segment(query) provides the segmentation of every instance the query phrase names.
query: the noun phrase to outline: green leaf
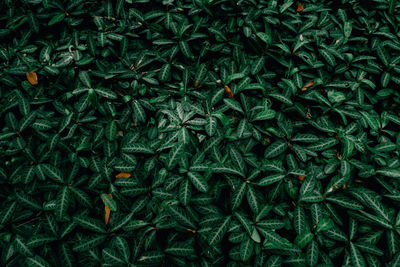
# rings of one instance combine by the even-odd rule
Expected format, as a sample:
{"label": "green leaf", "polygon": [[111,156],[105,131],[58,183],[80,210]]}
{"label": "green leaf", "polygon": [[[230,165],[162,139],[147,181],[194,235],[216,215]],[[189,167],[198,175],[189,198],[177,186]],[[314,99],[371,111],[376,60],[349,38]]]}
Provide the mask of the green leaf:
{"label": "green leaf", "polygon": [[38,247],[56,240],[58,239],[56,237],[45,234],[37,234],[39,235],[32,236],[28,241],[26,244],[28,247],[33,248]]}
{"label": "green leaf", "polygon": [[166,63],[167,64],[164,64],[161,68],[159,72],[159,78],[161,81],[165,81],[169,78],[171,70],[171,68],[170,64]]}
{"label": "green leaf", "polygon": [[371,128],[372,129],[376,131],[380,130],[378,129],[380,128],[379,123],[376,118],[371,115],[365,111],[360,111],[360,112],[362,115],[366,120],[368,124]]}
{"label": "green leaf", "polygon": [[185,149],[184,151],[185,146],[183,142],[179,142],[175,144],[170,151],[168,157],[168,163],[167,165],[169,169],[173,169],[177,163],[184,153]]}
{"label": "green leaf", "polygon": [[282,264],[282,260],[281,256],[277,255],[271,255],[266,263],[266,266],[273,267],[280,267]]}
{"label": "green leaf", "polygon": [[264,42],[268,45],[270,45],[272,43],[272,39],[271,35],[263,32],[257,32],[256,35]]}
{"label": "green leaf", "polygon": [[254,244],[253,240],[249,239],[251,238],[246,238],[245,241],[241,242],[240,247],[240,254],[241,260],[246,262],[247,261],[249,260],[253,252]]}
{"label": "green leaf", "polygon": [[320,50],[319,51],[323,58],[327,61],[329,65],[333,67],[334,66],[336,65],[336,62],[334,57],[328,50],[324,49]]}
{"label": "green leaf", "polygon": [[254,227],[249,219],[245,217],[243,213],[239,212],[234,212],[234,215],[238,220],[246,231],[250,237],[253,235]]}
{"label": "green leaf", "polygon": [[265,158],[270,159],[268,158],[273,158],[281,154],[285,151],[287,147],[287,143],[286,142],[282,140],[277,140],[279,141],[276,141],[267,147],[264,154]]}
{"label": "green leaf", "polygon": [[310,265],[308,266],[313,266],[317,265],[318,261],[319,251],[318,243],[316,241],[312,240],[308,245],[306,253],[307,253],[307,263]]}
{"label": "green leaf", "polygon": [[73,250],[73,251],[78,252],[83,252],[89,250],[98,246],[102,243],[104,242],[104,241],[107,237],[106,235],[92,234],[89,236],[87,236],[78,241],[74,243]]}
{"label": "green leaf", "polygon": [[293,104],[292,100],[288,97],[278,93],[272,93],[268,95],[278,100],[287,105],[293,105]]}
{"label": "green leaf", "polygon": [[137,260],[137,262],[145,264],[153,264],[151,265],[159,264],[162,262],[165,256],[161,251],[146,251],[141,254],[141,255]]}
{"label": "green leaf", "polygon": [[0,141],[2,141],[8,139],[8,138],[13,136],[17,134],[13,132],[9,132],[11,133],[0,133]]}
{"label": "green leaf", "polygon": [[52,17],[52,19],[48,22],[48,26],[54,25],[55,24],[64,20],[65,16],[65,13],[60,13]]}
{"label": "green leaf", "polygon": [[104,260],[104,262],[113,266],[116,266],[125,264],[126,262],[115,250],[108,248],[104,248],[102,251],[102,256]]}
{"label": "green leaf", "polygon": [[228,107],[241,113],[245,113],[244,112],[240,104],[236,101],[228,98],[224,98],[224,102]]}
{"label": "green leaf", "polygon": [[[113,232],[114,232],[120,229],[121,228],[125,229],[125,225],[127,225],[132,219],[135,213],[135,212],[134,208],[131,212],[126,215],[122,216],[117,216],[119,217],[115,219],[109,224],[111,224],[111,228],[110,231]],[[140,203],[136,203],[139,204],[135,207],[138,209],[140,209]]]}
{"label": "green leaf", "polygon": [[233,174],[238,175],[244,177],[244,175],[241,171],[230,167],[220,166],[216,166],[212,168],[212,169],[214,173],[222,173]]}
{"label": "green leaf", "polygon": [[103,193],[100,195],[103,202],[105,206],[106,206],[112,211],[117,211],[117,205],[114,199],[113,199],[107,194]]}
{"label": "green leaf", "polygon": [[346,38],[349,38],[351,36],[352,30],[352,23],[348,21],[346,21],[344,25],[344,34]]}
{"label": "green leaf", "polygon": [[108,99],[117,99],[117,94],[109,89],[105,88],[96,88],[94,89],[97,94]]}
{"label": "green leaf", "polygon": [[363,200],[365,201],[364,203],[368,206],[366,207],[372,208],[375,212],[375,213],[379,215],[380,218],[384,219],[388,222],[391,221],[388,210],[384,207],[380,201],[369,194],[365,192],[366,193],[362,193]]}
{"label": "green leaf", "polygon": [[65,186],[58,192],[56,200],[56,205],[55,214],[58,220],[62,220],[67,213],[68,207],[71,200],[71,196],[70,192],[69,187]]}
{"label": "green leaf", "polygon": [[30,124],[32,124],[36,117],[36,112],[31,112],[29,113],[23,117],[19,124],[19,131],[21,132],[27,128]]}
{"label": "green leaf", "polygon": [[257,222],[257,226],[258,226],[264,229],[280,229],[284,227],[284,222],[277,219],[270,219],[268,220],[262,220],[259,222]]}
{"label": "green leaf", "polygon": [[334,196],[327,196],[326,199],[327,200],[339,205],[345,208],[353,210],[359,210],[363,209],[363,207],[360,203],[355,200],[354,200],[342,195],[338,195]]}
{"label": "green leaf", "polygon": [[209,187],[206,180],[199,174],[194,172],[188,172],[188,176],[193,185],[201,192],[207,192],[209,189]]}
{"label": "green leaf", "polygon": [[354,243],[361,251],[366,252],[370,254],[376,255],[378,256],[382,256],[384,255],[383,251],[378,248],[375,246],[374,245],[363,242],[364,243],[359,242],[361,243]]}
{"label": "green leaf", "polygon": [[363,267],[367,266],[365,261],[362,255],[358,249],[354,244],[353,242],[350,242],[350,253],[352,262],[355,267]]}
{"label": "green leaf", "polygon": [[141,143],[133,143],[135,144],[130,143],[123,146],[122,147],[122,152],[127,153],[137,153],[150,154],[154,154],[154,152],[148,145]]}
{"label": "green leaf", "polygon": [[192,195],[192,188],[191,183],[189,179],[185,179],[187,180],[182,181],[179,188],[179,199],[181,203],[185,206],[187,206],[188,205]]}
{"label": "green leaf", "polygon": [[44,267],[50,267],[51,265],[41,257],[37,255],[33,256],[35,257],[30,257],[26,258],[26,262],[27,266]]}
{"label": "green leaf", "polygon": [[258,113],[253,117],[252,121],[258,121],[267,120],[275,118],[276,114],[277,113],[273,110],[268,109]]}
{"label": "green leaf", "polygon": [[12,202],[7,204],[7,205],[2,211],[0,214],[0,225],[4,225],[11,219],[14,214],[15,211],[17,207],[17,202],[15,201]]}
{"label": "green leaf", "polygon": [[269,176],[268,176],[261,179],[257,184],[259,186],[267,186],[280,181],[286,176],[282,174],[274,174]]}
{"label": "green leaf", "polygon": [[308,225],[306,220],[306,216],[304,211],[302,207],[298,205],[297,205],[294,211],[293,218],[293,226],[299,236],[305,232],[309,232]]}
{"label": "green leaf", "polygon": [[229,224],[231,220],[231,216],[227,216],[223,219],[221,219],[220,223],[212,230],[208,237],[208,241],[211,246],[218,244],[222,241],[223,237],[228,229]]}
{"label": "green leaf", "polygon": [[245,74],[243,73],[234,73],[230,75],[225,79],[224,83],[227,84],[228,84],[235,80],[244,78],[245,76]]}
{"label": "green leaf", "polygon": [[252,74],[254,75],[258,73],[264,66],[265,62],[265,58],[263,57],[258,57],[260,58],[256,59],[252,66],[251,71]]}
{"label": "green leaf", "polygon": [[326,217],[324,218],[318,222],[316,229],[317,232],[325,231],[331,229],[333,226],[334,228],[334,221],[333,223],[332,219]]}
{"label": "green leaf", "polygon": [[23,192],[20,193],[16,192],[15,194],[19,203],[24,206],[38,210],[42,210],[42,206],[38,203],[38,201],[29,195]]}
{"label": "green leaf", "polygon": [[280,249],[284,249],[289,248],[293,246],[289,241],[278,234],[271,230],[267,230],[260,228],[258,228],[260,232],[264,235],[265,238],[263,246],[266,247],[268,247],[272,245],[273,248]]}
{"label": "green leaf", "polygon": [[133,100],[132,102],[132,106],[136,117],[139,122],[145,122],[146,120],[146,115],[144,110],[141,104],[137,100]]}
{"label": "green leaf", "polygon": [[204,79],[206,75],[207,71],[206,64],[204,64],[204,63],[200,65],[196,73],[195,80],[195,81],[202,82]]}
{"label": "green leaf", "polygon": [[33,257],[33,251],[26,245],[25,241],[21,236],[17,235],[14,240],[13,243],[13,245],[16,251],[25,256]]}
{"label": "green leaf", "polygon": [[46,176],[55,181],[60,183],[64,183],[64,176],[61,170],[54,166],[49,164],[42,164],[41,163],[40,168],[42,168]]}
{"label": "green leaf", "polygon": [[383,168],[376,171],[377,174],[381,174],[381,175],[393,178],[400,178],[400,169],[387,168]]}
{"label": "green leaf", "polygon": [[189,217],[187,213],[184,209],[174,205],[169,205],[168,208],[169,213],[170,213],[172,218],[174,219],[179,223],[183,225],[191,228],[191,229],[195,228],[195,226],[193,220]]}
{"label": "green leaf", "polygon": [[316,151],[322,151],[327,149],[337,144],[338,142],[339,141],[334,138],[326,138],[323,140],[321,140],[312,145],[311,145],[307,147],[309,150]]}
{"label": "green leaf", "polygon": [[235,188],[233,191],[233,194],[231,198],[231,202],[232,210],[234,210],[238,208],[242,202],[244,196],[246,192],[246,183],[242,182],[240,186]]}
{"label": "green leaf", "polygon": [[165,253],[177,256],[185,256],[193,254],[195,251],[193,247],[188,244],[181,242],[174,242],[173,244],[164,250]]}
{"label": "green leaf", "polygon": [[105,130],[105,135],[108,140],[111,141],[115,140],[115,139],[117,132],[117,126],[115,121],[113,120],[108,123]]}
{"label": "green leaf", "polygon": [[296,134],[291,140],[296,142],[313,143],[317,142],[319,139],[316,135],[312,134]]}
{"label": "green leaf", "polygon": [[256,214],[259,212],[260,207],[260,203],[258,199],[257,194],[255,190],[252,186],[249,186],[247,192],[247,197],[248,203],[252,211]]}
{"label": "green leaf", "polygon": [[183,55],[189,58],[193,58],[193,55],[186,41],[180,41],[179,44],[180,50],[182,51]]}
{"label": "green leaf", "polygon": [[103,226],[104,224],[100,221],[96,219],[83,215],[76,215],[78,216],[74,216],[73,221],[85,229],[90,230],[95,232],[104,233],[106,232]]}
{"label": "green leaf", "polygon": [[216,118],[211,116],[207,116],[206,119],[205,129],[206,133],[210,136],[213,136],[215,133],[217,129],[217,122]]}
{"label": "green leaf", "polygon": [[300,248],[304,248],[313,238],[314,237],[313,233],[309,232],[305,232],[303,233],[298,235],[295,240],[295,244],[297,244]]}
{"label": "green leaf", "polygon": [[89,88],[91,88],[91,80],[87,71],[83,71],[79,72],[79,78],[84,85]]}

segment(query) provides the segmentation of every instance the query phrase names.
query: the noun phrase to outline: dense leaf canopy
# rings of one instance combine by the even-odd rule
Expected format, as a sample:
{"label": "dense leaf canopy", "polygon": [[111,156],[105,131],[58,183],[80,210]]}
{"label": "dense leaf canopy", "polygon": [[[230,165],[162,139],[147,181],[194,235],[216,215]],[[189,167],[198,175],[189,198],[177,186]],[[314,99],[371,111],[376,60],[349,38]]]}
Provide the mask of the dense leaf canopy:
{"label": "dense leaf canopy", "polygon": [[1,0],[0,9],[0,266],[281,266],[400,266],[400,0],[30,0]]}

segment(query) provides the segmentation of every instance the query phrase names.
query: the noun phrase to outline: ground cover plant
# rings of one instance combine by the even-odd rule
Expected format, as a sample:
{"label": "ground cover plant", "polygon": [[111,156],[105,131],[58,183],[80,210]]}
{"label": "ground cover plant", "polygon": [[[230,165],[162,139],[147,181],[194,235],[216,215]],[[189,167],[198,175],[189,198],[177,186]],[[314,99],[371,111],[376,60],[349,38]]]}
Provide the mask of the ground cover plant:
{"label": "ground cover plant", "polygon": [[400,2],[396,0],[128,0],[2,0],[0,7],[0,266],[381,266],[400,266],[400,92]]}

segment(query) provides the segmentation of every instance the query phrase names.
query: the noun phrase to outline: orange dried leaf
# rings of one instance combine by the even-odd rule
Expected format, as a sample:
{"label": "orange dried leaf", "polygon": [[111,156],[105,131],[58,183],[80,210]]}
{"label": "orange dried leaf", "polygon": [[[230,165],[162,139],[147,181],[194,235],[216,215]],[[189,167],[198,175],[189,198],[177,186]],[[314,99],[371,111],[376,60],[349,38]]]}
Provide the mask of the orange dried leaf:
{"label": "orange dried leaf", "polygon": [[308,90],[306,89],[312,86],[313,84],[314,86],[314,81],[313,80],[309,81],[301,90],[304,91]]}
{"label": "orange dried leaf", "polygon": [[38,83],[38,78],[36,73],[34,72],[32,72],[28,73],[27,71],[26,76],[28,81],[33,85],[37,85]]}
{"label": "orange dried leaf", "polygon": [[114,177],[119,178],[130,178],[131,177],[131,173],[122,172],[118,174]]}
{"label": "orange dried leaf", "polygon": [[312,86],[313,84],[314,86],[314,81],[312,80],[308,82],[305,86],[306,88],[307,86],[307,88]]}
{"label": "orange dried leaf", "polygon": [[[107,225],[109,223],[109,219],[111,210],[105,205],[105,224]],[[111,197],[109,198],[112,198],[112,194],[107,194]]]}
{"label": "orange dried leaf", "polygon": [[225,85],[224,88],[225,92],[228,94],[229,98],[234,99],[234,96],[229,86]]}
{"label": "orange dried leaf", "polygon": [[109,219],[111,210],[106,206],[105,207],[105,224],[107,225],[109,223]]}
{"label": "orange dried leaf", "polygon": [[297,7],[297,8],[296,12],[300,12],[304,10],[304,9],[303,5],[299,3]]}

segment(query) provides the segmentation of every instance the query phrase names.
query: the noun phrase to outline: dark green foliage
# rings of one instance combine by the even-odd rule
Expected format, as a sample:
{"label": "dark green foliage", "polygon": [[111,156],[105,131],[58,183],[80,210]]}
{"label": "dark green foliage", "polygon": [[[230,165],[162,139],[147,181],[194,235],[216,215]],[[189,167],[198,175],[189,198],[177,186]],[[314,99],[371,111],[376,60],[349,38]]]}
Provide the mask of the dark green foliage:
{"label": "dark green foliage", "polygon": [[400,42],[400,1],[391,0],[113,0],[1,0],[0,8],[0,266],[367,266],[400,266]]}

